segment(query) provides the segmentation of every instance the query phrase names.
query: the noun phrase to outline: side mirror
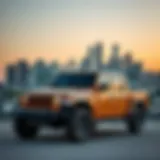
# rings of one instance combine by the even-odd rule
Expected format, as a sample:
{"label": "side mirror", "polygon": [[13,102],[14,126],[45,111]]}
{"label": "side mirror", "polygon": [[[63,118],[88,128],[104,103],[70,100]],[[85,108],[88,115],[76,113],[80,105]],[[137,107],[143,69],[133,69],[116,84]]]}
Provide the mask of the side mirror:
{"label": "side mirror", "polygon": [[104,91],[108,89],[108,85],[104,84],[99,84],[98,86],[98,84],[94,86],[93,89],[95,91]]}
{"label": "side mirror", "polygon": [[108,89],[108,85],[106,84],[101,84],[100,86],[99,84],[99,89],[100,91],[104,91]]}

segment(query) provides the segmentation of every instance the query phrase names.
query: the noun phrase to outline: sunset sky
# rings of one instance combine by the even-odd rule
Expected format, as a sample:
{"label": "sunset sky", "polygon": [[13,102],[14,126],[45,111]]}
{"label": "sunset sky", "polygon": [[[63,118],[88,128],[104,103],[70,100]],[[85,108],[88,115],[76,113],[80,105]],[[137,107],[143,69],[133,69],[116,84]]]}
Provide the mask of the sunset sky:
{"label": "sunset sky", "polygon": [[6,64],[15,62],[21,58],[26,58],[31,64],[36,59],[40,57],[44,58],[45,61],[49,62],[53,60],[57,60],[63,63],[72,58],[78,61],[83,57],[87,46],[97,41],[102,41],[105,45],[105,58],[107,61],[111,45],[116,42],[120,43],[122,52],[123,55],[127,51],[132,51],[135,59],[143,61],[146,69],[153,70],[160,70],[160,0],[0,0],[0,68],[1,78],[3,78],[4,69]]}

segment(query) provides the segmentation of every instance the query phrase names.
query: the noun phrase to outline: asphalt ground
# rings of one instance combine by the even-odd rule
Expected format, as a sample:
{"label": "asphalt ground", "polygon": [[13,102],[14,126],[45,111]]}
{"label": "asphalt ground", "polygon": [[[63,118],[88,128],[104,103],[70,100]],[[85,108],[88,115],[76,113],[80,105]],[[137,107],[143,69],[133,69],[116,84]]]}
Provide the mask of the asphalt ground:
{"label": "asphalt ground", "polygon": [[139,135],[131,135],[126,131],[126,127],[124,123],[120,122],[110,122],[102,123],[98,124],[97,129],[97,133],[95,137],[85,143],[73,143],[69,142],[63,130],[53,130],[49,128],[42,128],[36,140],[32,141],[23,141],[19,140],[13,130],[12,120],[3,121],[0,122],[0,160],[54,160],[52,159],[59,160],[106,160],[117,160],[121,159],[126,160],[160,160],[160,120],[148,120],[144,123],[143,132]]}

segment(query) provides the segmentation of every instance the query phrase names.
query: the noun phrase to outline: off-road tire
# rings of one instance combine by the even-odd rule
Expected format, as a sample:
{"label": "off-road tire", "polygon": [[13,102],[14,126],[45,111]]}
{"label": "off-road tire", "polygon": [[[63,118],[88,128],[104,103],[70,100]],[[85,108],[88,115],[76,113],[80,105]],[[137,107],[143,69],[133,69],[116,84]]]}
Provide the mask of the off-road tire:
{"label": "off-road tire", "polygon": [[67,129],[67,135],[69,139],[69,140],[77,142],[83,142],[88,140],[92,134],[92,121],[91,117],[90,112],[88,109],[82,108],[76,108],[73,112],[69,121],[68,120]]}
{"label": "off-road tire", "polygon": [[26,120],[28,119],[20,118],[16,118],[14,121],[14,130],[18,137],[19,138],[24,140],[28,140],[36,138],[38,130],[38,127],[35,125],[31,123],[33,122]]}
{"label": "off-road tire", "polygon": [[138,105],[136,106],[132,109],[132,111],[127,117],[127,128],[129,133],[133,134],[137,134],[141,133],[143,124],[145,118],[145,114],[146,112],[144,108],[143,107],[139,107]]}

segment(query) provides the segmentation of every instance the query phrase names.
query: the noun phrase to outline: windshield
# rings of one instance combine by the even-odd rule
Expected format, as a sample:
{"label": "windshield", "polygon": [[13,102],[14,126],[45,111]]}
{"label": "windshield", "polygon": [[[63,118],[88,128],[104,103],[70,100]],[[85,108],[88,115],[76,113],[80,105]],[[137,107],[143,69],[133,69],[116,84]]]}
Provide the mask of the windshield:
{"label": "windshield", "polygon": [[88,88],[92,87],[95,80],[95,75],[93,74],[62,74],[58,75],[52,83],[51,85],[54,87],[63,87],[68,88],[73,87],[84,88]]}

